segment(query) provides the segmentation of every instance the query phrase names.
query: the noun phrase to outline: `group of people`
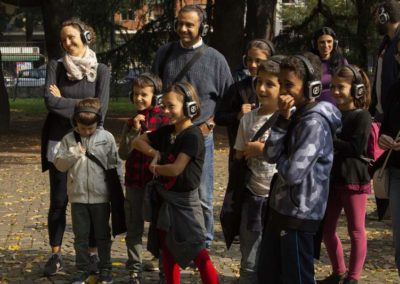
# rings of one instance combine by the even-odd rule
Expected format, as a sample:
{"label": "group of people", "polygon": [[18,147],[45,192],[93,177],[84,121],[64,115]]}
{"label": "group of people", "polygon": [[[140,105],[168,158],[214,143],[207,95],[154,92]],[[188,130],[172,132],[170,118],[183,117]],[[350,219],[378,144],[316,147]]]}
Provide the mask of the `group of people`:
{"label": "group of people", "polygon": [[[52,253],[44,268],[45,276],[54,275],[63,268],[61,245],[66,223],[66,206],[70,202],[77,270],[71,283],[86,283],[91,274],[99,274],[98,283],[112,283],[111,260],[110,204],[104,169],[116,168],[125,187],[125,208],[127,257],[126,268],[129,274],[129,283],[143,283],[142,241],[145,220],[150,222],[147,248],[159,259],[160,283],[180,283],[180,267],[197,266],[203,283],[219,283],[218,274],[210,258],[209,251],[214,237],[213,200],[214,163],[213,158],[214,146],[213,129],[216,124],[227,127],[229,146],[228,172],[232,178],[236,161],[245,160],[249,173],[241,193],[239,242],[241,254],[239,283],[315,283],[314,259],[319,253],[319,237],[320,232],[332,264],[332,274],[318,283],[358,283],[366,256],[367,248],[365,221],[367,199],[372,190],[369,164],[362,158],[368,156],[368,142],[372,118],[368,108],[382,124],[379,145],[385,150],[394,149],[388,165],[390,172],[390,197],[397,265],[400,270],[400,218],[396,206],[400,199],[396,188],[400,180],[400,142],[395,138],[400,128],[399,117],[398,81],[400,4],[393,0],[385,0],[376,7],[374,15],[378,29],[385,37],[380,51],[373,89],[365,72],[359,67],[349,64],[340,51],[337,37],[333,29],[324,27],[315,32],[310,52],[289,56],[278,55],[272,42],[264,39],[253,39],[246,47],[243,63],[251,75],[235,83],[224,56],[202,41],[209,28],[205,11],[197,5],[186,5],[179,11],[175,27],[180,40],[166,44],[158,50],[151,72],[141,74],[134,79],[130,99],[138,112],[124,124],[119,147],[112,135],[103,128],[109,97],[110,73],[105,65],[97,62],[96,55],[88,46],[95,41],[94,29],[75,18],[62,23],[60,38],[65,54],[61,59],[48,62],[45,102],[49,112],[44,125],[42,139],[42,168],[50,172],[50,206],[48,218],[48,231]],[[349,265],[345,264],[343,249],[335,228],[343,208],[346,215],[351,245]],[[124,181],[121,168],[121,159],[126,160]]]}

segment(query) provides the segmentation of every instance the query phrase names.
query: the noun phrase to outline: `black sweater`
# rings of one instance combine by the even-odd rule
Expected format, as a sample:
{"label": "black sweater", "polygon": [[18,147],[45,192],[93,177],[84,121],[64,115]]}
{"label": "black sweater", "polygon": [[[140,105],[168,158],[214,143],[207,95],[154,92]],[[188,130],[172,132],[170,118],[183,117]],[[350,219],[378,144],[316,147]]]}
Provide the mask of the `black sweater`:
{"label": "black sweater", "polygon": [[[384,110],[384,118],[381,127],[380,131],[380,135],[384,134],[389,136],[395,138],[397,134],[400,129],[400,96],[399,92],[400,88],[400,80],[398,80],[390,89],[388,94],[386,106]],[[400,168],[400,151],[392,151],[388,164],[391,167]]]}
{"label": "black sweater", "polygon": [[[51,60],[48,64],[44,98],[46,106],[48,110],[48,114],[42,130],[42,170],[44,171],[48,169],[46,154],[47,154],[47,145],[49,140],[60,141],[72,128],[71,119],[73,115],[76,103],[84,98],[92,97],[96,97],[100,100],[101,106],[102,120],[99,125],[102,125],[108,108],[110,80],[110,72],[106,65],[99,63],[97,70],[97,76],[95,82],[89,82],[85,77],[81,80],[72,81],[68,79],[63,63],[61,61]],[[51,94],[49,90],[49,85],[57,85],[61,93],[61,97],[56,97]]]}
{"label": "black sweater", "polygon": [[334,146],[335,152],[333,165],[331,173],[331,179],[333,184],[356,184],[361,185],[370,183],[370,176],[368,172],[368,164],[361,159],[360,156],[367,156],[368,139],[370,134],[371,126],[371,116],[367,110],[354,109],[356,110],[344,111],[342,113],[342,129],[341,131],[334,140]]}
{"label": "black sweater", "polygon": [[241,110],[242,104],[248,103],[251,104],[257,104],[257,96],[254,89],[254,82],[252,77],[249,76],[241,81],[235,83],[229,88],[228,92],[222,99],[217,106],[215,116],[215,120],[216,124],[227,127],[228,138],[230,149],[234,146],[239,125],[240,121],[237,116]]}

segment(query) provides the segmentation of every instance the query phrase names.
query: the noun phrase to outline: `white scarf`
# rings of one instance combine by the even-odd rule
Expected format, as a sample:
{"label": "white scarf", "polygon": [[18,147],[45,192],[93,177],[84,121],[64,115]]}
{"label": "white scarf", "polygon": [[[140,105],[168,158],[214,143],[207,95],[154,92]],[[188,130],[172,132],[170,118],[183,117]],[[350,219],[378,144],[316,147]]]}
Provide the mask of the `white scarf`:
{"label": "white scarf", "polygon": [[86,47],[85,53],[83,57],[70,56],[67,52],[63,58],[63,64],[67,72],[67,75],[70,80],[74,81],[78,80],[82,80],[85,76],[89,82],[93,82],[96,80],[97,72],[97,68],[98,64],[95,52],[88,47]]}

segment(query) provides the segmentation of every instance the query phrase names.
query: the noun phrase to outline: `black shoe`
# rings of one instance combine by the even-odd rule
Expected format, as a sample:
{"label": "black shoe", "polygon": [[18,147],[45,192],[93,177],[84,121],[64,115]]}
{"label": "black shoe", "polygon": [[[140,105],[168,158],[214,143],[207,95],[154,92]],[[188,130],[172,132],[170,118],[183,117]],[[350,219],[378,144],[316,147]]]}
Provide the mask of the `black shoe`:
{"label": "black shoe", "polygon": [[342,283],[345,284],[358,284],[358,280],[352,279],[353,278],[348,278],[346,277]]}
{"label": "black shoe", "polygon": [[88,283],[88,281],[90,277],[90,272],[88,271],[77,271],[77,272],[73,279],[71,283],[74,284],[84,284]]}
{"label": "black shoe", "polygon": [[90,262],[89,266],[89,270],[91,274],[98,274],[99,272],[98,267],[99,259],[97,254],[93,254],[95,255],[90,255],[89,258]]}
{"label": "black shoe", "polygon": [[322,280],[317,280],[317,283],[320,284],[339,284],[343,282],[346,276],[345,273],[341,274],[332,273],[331,275],[326,278]]}
{"label": "black shoe", "polygon": [[158,258],[154,257],[149,261],[143,262],[142,266],[142,270],[148,272],[159,271],[159,267],[158,266],[159,262]]}
{"label": "black shoe", "polygon": [[130,273],[130,275],[129,279],[128,284],[142,284],[142,280],[141,275],[140,273]]}
{"label": "black shoe", "polygon": [[100,271],[100,275],[98,279],[97,283],[102,284],[112,284],[113,282],[111,271],[112,270],[105,269]]}
{"label": "black shoe", "polygon": [[55,274],[63,269],[63,263],[60,255],[58,254],[53,254],[48,260],[45,265],[44,270],[44,275],[46,276],[50,276],[55,275]]}

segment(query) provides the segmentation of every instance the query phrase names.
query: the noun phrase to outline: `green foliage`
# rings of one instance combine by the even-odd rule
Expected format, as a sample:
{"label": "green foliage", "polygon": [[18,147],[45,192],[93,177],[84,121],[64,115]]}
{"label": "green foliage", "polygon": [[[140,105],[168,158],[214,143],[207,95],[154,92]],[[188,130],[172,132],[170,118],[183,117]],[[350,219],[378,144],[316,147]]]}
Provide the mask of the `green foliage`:
{"label": "green foliage", "polygon": [[[43,116],[43,117],[47,114],[47,110],[45,106],[44,102],[42,98],[18,98],[15,101],[10,99],[10,108],[12,115],[22,117],[38,117]],[[134,111],[134,107],[128,98],[112,98],[109,102],[109,106],[108,110],[107,115],[123,115],[130,116]]]}

